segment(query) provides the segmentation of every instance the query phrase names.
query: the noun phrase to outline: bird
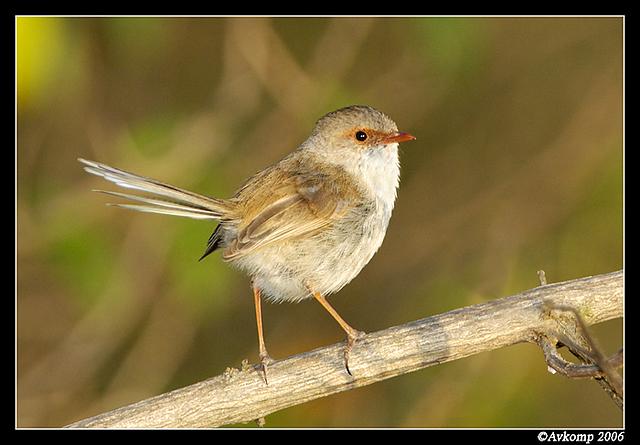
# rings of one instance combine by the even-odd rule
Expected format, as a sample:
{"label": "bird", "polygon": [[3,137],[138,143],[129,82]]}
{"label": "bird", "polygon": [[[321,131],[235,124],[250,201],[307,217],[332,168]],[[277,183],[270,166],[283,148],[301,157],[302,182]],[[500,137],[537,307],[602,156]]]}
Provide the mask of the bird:
{"label": "bird", "polygon": [[381,246],[389,224],[400,181],[399,143],[416,139],[412,134],[398,131],[397,124],[385,114],[369,106],[353,105],[326,114],[317,121],[310,136],[296,149],[279,161],[256,173],[243,183],[230,199],[212,198],[100,163],[78,158],[87,172],[101,177],[124,188],[146,193],[142,195],[100,190],[96,191],[137,202],[111,205],[133,210],[201,219],[211,219],[219,222],[208,242],[201,260],[217,250],[221,250],[221,260],[249,274],[256,314],[260,367],[267,383],[267,366],[275,362],[267,350],[263,333],[262,300],[277,302],[295,302],[315,298],[332,316],[346,333],[344,363],[347,374],[352,375],[349,365],[350,353],[356,342],[364,333],[351,327],[326,300],[327,296],[336,293],[357,276]]}

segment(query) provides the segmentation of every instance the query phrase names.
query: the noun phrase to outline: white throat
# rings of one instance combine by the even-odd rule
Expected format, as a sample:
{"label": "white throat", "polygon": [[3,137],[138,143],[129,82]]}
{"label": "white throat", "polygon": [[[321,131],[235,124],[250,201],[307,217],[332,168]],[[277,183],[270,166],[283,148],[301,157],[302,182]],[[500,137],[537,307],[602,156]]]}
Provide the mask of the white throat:
{"label": "white throat", "polygon": [[398,154],[398,143],[393,143],[370,150],[369,155],[363,158],[357,165],[357,171],[355,173],[365,182],[368,187],[379,199],[383,205],[386,211],[390,213],[393,208],[397,193],[397,189],[399,185],[400,174],[400,170]]}

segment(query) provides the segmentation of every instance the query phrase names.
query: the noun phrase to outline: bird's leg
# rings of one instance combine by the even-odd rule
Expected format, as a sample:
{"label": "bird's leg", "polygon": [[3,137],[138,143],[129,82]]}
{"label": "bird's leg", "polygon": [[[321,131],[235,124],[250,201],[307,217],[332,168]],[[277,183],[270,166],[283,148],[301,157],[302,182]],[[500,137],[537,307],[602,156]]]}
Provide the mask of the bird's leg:
{"label": "bird's leg", "polygon": [[329,312],[345,331],[347,335],[347,344],[344,352],[345,366],[348,373],[352,376],[349,366],[349,355],[357,339],[365,334],[363,331],[358,331],[350,326],[337,312],[322,295],[309,289],[311,293],[325,309]]}
{"label": "bird's leg", "polygon": [[261,297],[261,290],[253,284],[253,279],[251,285],[253,291],[256,314],[258,334],[259,344],[259,354],[261,361],[261,368],[264,378],[266,384],[268,384],[266,372],[266,366],[275,360],[269,356],[264,339],[262,318]]}

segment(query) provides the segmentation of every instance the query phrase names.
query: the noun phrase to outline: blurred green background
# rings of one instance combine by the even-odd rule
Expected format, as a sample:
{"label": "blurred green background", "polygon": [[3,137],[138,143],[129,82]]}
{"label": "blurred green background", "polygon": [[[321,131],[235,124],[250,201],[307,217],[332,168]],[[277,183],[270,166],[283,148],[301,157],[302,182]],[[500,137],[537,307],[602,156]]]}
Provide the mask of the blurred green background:
{"label": "blurred green background", "polygon": [[[133,212],[103,205],[111,199],[90,190],[116,187],[84,172],[76,157],[92,159],[212,196],[229,197],[245,178],[288,154],[309,135],[317,118],[330,111],[350,104],[366,104],[382,110],[418,140],[401,144],[402,184],[384,246],[358,277],[329,301],[353,327],[369,332],[530,289],[538,284],[537,269],[545,269],[550,283],[620,270],[623,266],[623,18],[70,18],[18,17],[17,22],[17,426],[22,427],[57,427],[219,374],[245,359],[258,362],[255,318],[248,277],[222,263],[216,254],[198,263],[214,223]],[[623,415],[594,380],[571,380],[548,373],[540,349],[523,344],[434,367],[268,415],[268,427],[622,427]],[[344,332],[317,302],[264,306],[265,335],[271,356],[282,358],[343,340]],[[592,327],[609,356],[622,347],[623,323],[617,320]]]}

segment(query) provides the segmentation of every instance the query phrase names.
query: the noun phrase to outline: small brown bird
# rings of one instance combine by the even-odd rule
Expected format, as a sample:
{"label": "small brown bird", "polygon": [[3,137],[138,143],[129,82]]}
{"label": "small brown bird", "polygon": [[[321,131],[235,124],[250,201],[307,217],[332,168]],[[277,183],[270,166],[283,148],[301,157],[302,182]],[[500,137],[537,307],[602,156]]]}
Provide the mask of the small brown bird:
{"label": "small brown bird", "polygon": [[314,296],[347,333],[347,343],[344,353],[346,370],[351,374],[348,363],[349,354],[357,338],[363,334],[347,324],[326,299],[327,295],[337,292],[354,278],[370,260],[382,243],[394,205],[399,179],[398,143],[415,139],[411,134],[399,132],[395,123],[383,113],[367,106],[350,106],[330,113],[319,119],[310,137],[286,157],[249,178],[230,199],[211,198],[101,164],[81,159],[87,172],[100,176],[122,187],[149,193],[157,196],[142,196],[111,192],[104,192],[143,203],[117,206],[142,211],[221,221],[208,241],[203,258],[218,249],[222,249],[222,259],[250,274],[255,303],[261,363],[266,382],[266,366],[273,361],[267,351],[264,339],[261,310],[262,297],[278,302],[285,301],[297,302]]}

